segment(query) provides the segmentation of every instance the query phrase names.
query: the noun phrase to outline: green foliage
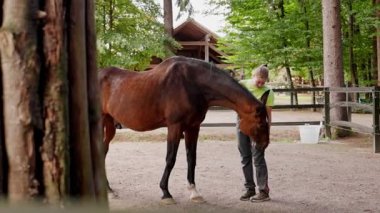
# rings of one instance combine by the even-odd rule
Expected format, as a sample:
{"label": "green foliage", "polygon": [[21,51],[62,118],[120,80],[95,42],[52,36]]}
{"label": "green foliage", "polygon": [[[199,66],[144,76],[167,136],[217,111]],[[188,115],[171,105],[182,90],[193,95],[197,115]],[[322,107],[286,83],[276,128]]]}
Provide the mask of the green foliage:
{"label": "green foliage", "polygon": [[[289,65],[296,67],[300,71],[312,66],[315,70],[320,70],[322,57],[321,26],[321,9],[319,5],[316,1],[306,1],[302,4],[298,1],[284,1],[284,12],[282,12],[278,5],[279,0],[271,2],[258,0],[245,1],[231,0],[230,11],[227,20],[230,26],[226,30],[226,36],[221,41],[221,48],[231,54],[226,58],[228,62],[250,69],[261,64],[268,64],[273,68],[280,68]],[[306,46],[307,38],[311,47]],[[308,10],[302,11],[303,7],[307,7]],[[308,21],[309,29],[305,28]]]}
{"label": "green foliage", "polygon": [[97,37],[98,55],[99,67],[113,66],[117,66],[135,70],[144,70],[149,64],[152,56],[156,56],[162,58],[172,55],[168,47],[178,48],[178,44],[173,39],[166,36],[164,32],[163,25],[157,21],[161,16],[161,9],[159,5],[152,0],[138,0],[134,1],[128,0],[97,0],[96,5]]}
{"label": "green foliage", "polygon": [[[227,9],[225,13],[228,26],[224,29],[226,36],[221,39],[219,43],[221,49],[229,54],[224,60],[246,70],[250,70],[255,67],[261,64],[268,64],[270,68],[278,69],[288,66],[292,68],[292,71],[304,77],[308,77],[308,70],[313,69],[315,77],[323,75],[322,12],[321,1],[309,0],[274,0],[270,1],[254,0],[208,0],[209,3]],[[372,45],[372,40],[376,23],[373,17],[374,8],[370,0],[357,1],[349,0],[341,0],[341,6],[342,10],[341,14],[344,50],[344,70],[349,77],[348,49],[350,42],[347,35],[348,31],[348,17],[351,13],[355,15],[355,33],[353,37],[353,45],[355,58],[355,62],[358,66],[359,76],[363,82],[370,69],[370,60],[373,54]],[[351,1],[353,4],[353,10],[349,12],[347,4]]]}
{"label": "green foliage", "polygon": [[[376,18],[372,15],[374,14],[374,10],[373,6],[370,1],[363,1],[343,0],[341,3],[342,31],[343,29],[344,60],[346,81],[350,81],[351,77],[349,72],[349,48],[352,44],[354,57],[354,62],[357,66],[359,78],[359,85],[369,85],[372,83],[368,78],[368,73],[370,73],[371,67],[371,59],[374,53],[372,48],[373,42],[373,36],[375,36]],[[353,15],[354,19],[353,34],[351,39],[349,35],[349,16]],[[352,4],[352,10],[350,10],[349,5],[350,1]]]}
{"label": "green foliage", "polygon": [[194,11],[194,9],[190,1],[191,0],[178,0],[176,1],[176,5],[179,9],[179,12],[176,18],[176,20],[180,19],[184,14],[187,14],[190,18],[193,15]]}

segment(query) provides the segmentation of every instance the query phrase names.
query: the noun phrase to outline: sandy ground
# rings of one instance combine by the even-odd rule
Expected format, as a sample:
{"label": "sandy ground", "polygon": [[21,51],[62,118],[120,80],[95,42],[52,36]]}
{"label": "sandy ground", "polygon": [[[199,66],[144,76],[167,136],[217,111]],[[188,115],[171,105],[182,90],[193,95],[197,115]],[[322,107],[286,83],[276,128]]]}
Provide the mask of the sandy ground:
{"label": "sandy ground", "polygon": [[[201,204],[192,203],[189,199],[190,194],[187,189],[187,167],[184,143],[181,141],[176,164],[172,172],[169,182],[169,190],[178,203],[175,205],[163,206],[159,203],[162,193],[158,185],[165,165],[166,145],[165,141],[166,129],[161,129],[149,132],[138,133],[123,129],[118,132],[114,143],[112,143],[106,161],[107,174],[111,185],[118,195],[117,197],[109,194],[111,210],[126,212],[275,212],[380,212],[380,154],[374,154],[372,148],[372,137],[365,135],[355,135],[343,140],[327,141],[323,139],[320,144],[303,144],[299,143],[298,127],[272,127],[272,142],[266,152],[266,156],[269,172],[269,182],[271,190],[271,201],[263,203],[252,203],[248,201],[240,201],[239,197],[243,192],[243,177],[241,169],[239,155],[236,144],[234,127],[212,128],[202,128],[200,134],[196,172],[196,180],[197,188],[208,202]],[[283,121],[298,121],[306,118],[317,119],[322,117],[321,113],[303,112],[280,112],[274,113],[274,118]],[[208,113],[205,122],[230,122],[235,120],[235,114],[227,111]],[[371,115],[354,116],[362,124],[371,122]]]}

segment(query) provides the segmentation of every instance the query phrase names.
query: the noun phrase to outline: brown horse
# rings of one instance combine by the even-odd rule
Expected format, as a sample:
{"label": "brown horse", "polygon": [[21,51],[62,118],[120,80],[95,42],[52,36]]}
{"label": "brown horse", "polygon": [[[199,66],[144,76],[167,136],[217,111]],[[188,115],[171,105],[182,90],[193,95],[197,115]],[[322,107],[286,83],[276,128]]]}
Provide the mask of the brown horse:
{"label": "brown horse", "polygon": [[[144,72],[134,72],[112,67],[101,70],[99,76],[102,94],[102,109],[105,149],[107,154],[109,144],[115,134],[115,123],[120,123],[127,128],[138,131],[147,131],[167,126],[167,145],[166,166],[159,186],[163,190],[162,202],[169,203],[175,203],[168,189],[169,176],[175,164],[177,152],[181,137],[184,136],[187,155],[189,188],[192,192],[191,198],[194,202],[204,200],[196,191],[194,177],[196,162],[196,152],[198,136],[200,125],[204,119],[209,106],[222,106],[235,110],[240,118],[240,130],[254,140],[258,149],[265,149],[269,143],[269,130],[265,105],[257,99],[226,72],[209,63],[200,60],[183,57],[173,57],[164,61],[152,70]],[[266,94],[262,102],[266,104]]]}

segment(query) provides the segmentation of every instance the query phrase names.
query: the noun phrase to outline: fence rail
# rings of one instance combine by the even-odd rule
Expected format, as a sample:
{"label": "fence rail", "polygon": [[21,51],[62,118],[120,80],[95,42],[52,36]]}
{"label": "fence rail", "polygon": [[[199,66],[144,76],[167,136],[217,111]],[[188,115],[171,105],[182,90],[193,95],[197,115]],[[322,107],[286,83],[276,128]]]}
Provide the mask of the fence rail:
{"label": "fence rail", "polygon": [[[272,89],[276,93],[288,93],[311,92],[323,92],[323,104],[318,103],[306,104],[299,104],[275,105],[273,109],[308,109],[324,108],[324,124],[327,137],[331,137],[331,127],[344,127],[349,128],[353,131],[368,133],[373,135],[373,149],[375,153],[380,153],[380,120],[379,116],[380,112],[380,91],[379,87],[335,87],[325,88],[320,87],[316,88],[305,88],[285,89],[283,88],[279,89]],[[372,128],[364,125],[352,122],[335,120],[331,122],[330,110],[337,107],[345,107],[348,109],[354,108],[361,109],[372,113],[373,117]],[[359,94],[361,93],[367,93],[371,94],[372,100],[368,103],[358,103],[354,101],[350,101],[347,94]],[[283,121],[281,122],[273,122],[271,126],[286,126],[293,125],[316,124],[314,125],[320,124],[320,121]],[[346,101],[342,101],[330,103],[330,93],[346,93]],[[223,127],[236,126],[236,123],[202,123],[202,127]]]}
{"label": "fence rail", "polygon": [[[379,87],[340,87],[338,88],[334,87],[329,88],[325,88],[325,109],[324,107],[325,115],[325,122],[326,135],[331,138],[331,127],[345,127],[350,128],[359,132],[369,133],[373,135],[373,147],[374,153],[380,153],[380,129],[379,125],[380,117],[379,119],[380,101],[380,91]],[[338,120],[331,121],[330,114],[330,110],[336,107],[345,107],[349,109],[352,107],[356,108],[363,109],[372,113],[373,115],[372,128],[364,125],[355,123],[353,122]],[[372,99],[371,103],[364,104],[349,100],[348,95],[351,94],[355,94],[357,95],[361,93],[370,94]],[[346,97],[346,101],[343,101],[331,103],[330,100],[330,93],[345,93]]]}

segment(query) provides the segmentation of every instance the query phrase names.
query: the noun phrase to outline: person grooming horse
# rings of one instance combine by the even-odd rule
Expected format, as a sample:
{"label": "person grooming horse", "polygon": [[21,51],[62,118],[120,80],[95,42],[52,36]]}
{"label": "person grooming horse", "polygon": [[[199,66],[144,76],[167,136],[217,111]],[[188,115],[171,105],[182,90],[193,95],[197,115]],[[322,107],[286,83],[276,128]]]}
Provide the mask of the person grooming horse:
{"label": "person grooming horse", "polygon": [[[245,180],[245,184],[244,185],[246,189],[245,193],[240,198],[240,200],[245,201],[250,200],[254,202],[270,201],[268,181],[268,171],[265,159],[265,150],[257,149],[257,144],[254,140],[252,141],[250,137],[241,131],[239,127],[239,120],[238,118],[237,128],[238,147],[241,157],[242,168]],[[268,87],[265,84],[269,76],[268,68],[264,65],[262,65],[252,72],[252,79],[246,80],[241,80],[240,83],[246,87],[256,98],[266,97],[262,101],[266,106],[269,128],[271,123],[272,106],[274,105],[274,92]],[[256,194],[253,172],[252,158],[253,156],[257,183],[259,192]]]}

